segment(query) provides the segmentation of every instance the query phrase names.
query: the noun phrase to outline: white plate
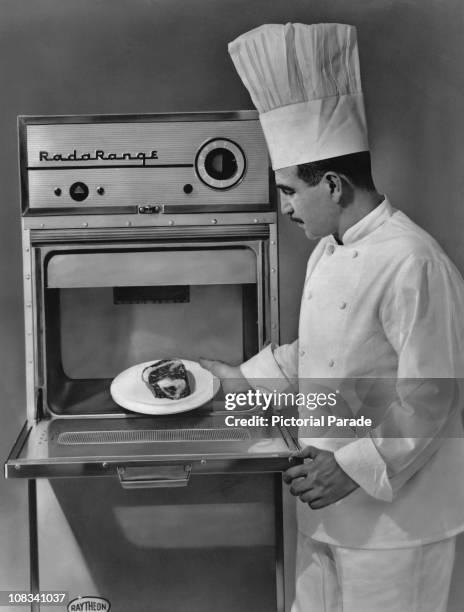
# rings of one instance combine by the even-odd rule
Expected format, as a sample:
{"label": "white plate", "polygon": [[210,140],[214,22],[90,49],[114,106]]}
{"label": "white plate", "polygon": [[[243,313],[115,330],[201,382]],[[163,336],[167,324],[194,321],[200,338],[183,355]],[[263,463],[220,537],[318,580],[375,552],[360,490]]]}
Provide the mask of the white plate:
{"label": "white plate", "polygon": [[110,392],[113,399],[117,404],[128,410],[149,415],[165,415],[178,413],[194,409],[208,402],[219,390],[220,382],[217,378],[197,362],[186,360],[181,360],[190,375],[188,379],[194,379],[194,390],[189,396],[176,400],[172,400],[161,398],[156,398],[142,379],[142,373],[144,369],[160,359],[153,360],[132,366],[118,375],[113,381],[110,388]]}

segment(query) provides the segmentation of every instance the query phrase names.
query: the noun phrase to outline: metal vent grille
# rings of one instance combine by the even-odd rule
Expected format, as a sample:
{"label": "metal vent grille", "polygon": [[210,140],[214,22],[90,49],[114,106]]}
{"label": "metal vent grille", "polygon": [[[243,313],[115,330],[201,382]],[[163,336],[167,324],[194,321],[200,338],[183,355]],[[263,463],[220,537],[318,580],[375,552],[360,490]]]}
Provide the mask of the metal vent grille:
{"label": "metal vent grille", "polygon": [[143,443],[160,442],[178,442],[231,441],[242,441],[250,439],[250,434],[248,430],[243,428],[224,429],[222,428],[206,428],[204,429],[174,429],[152,430],[131,430],[109,431],[93,431],[67,432],[61,433],[58,437],[58,444],[65,445],[104,444]]}
{"label": "metal vent grille", "polygon": [[132,228],[118,228],[56,229],[31,229],[31,239],[32,243],[42,242],[57,243],[71,241],[97,242],[103,240],[138,240],[155,239],[206,238],[222,237],[226,238],[239,237],[255,237],[260,238],[269,236],[269,225],[254,225],[209,226],[160,227]]}

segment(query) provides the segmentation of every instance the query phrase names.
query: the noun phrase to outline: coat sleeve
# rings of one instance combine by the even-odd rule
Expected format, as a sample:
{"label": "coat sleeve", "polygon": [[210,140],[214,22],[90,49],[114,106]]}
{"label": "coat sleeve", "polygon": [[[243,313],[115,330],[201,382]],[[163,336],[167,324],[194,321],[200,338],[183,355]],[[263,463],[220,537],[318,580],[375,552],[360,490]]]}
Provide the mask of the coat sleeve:
{"label": "coat sleeve", "polygon": [[461,407],[464,396],[462,383],[464,368],[464,327],[461,321],[464,310],[464,284],[458,272],[444,256],[437,259],[411,257],[403,264],[379,312],[385,334],[398,356],[398,376],[394,386],[394,392],[386,403],[385,411],[377,425],[365,437],[357,439],[335,452],[335,458],[345,472],[373,497],[390,502],[404,484],[419,470],[424,467],[429,459],[440,447],[445,438],[460,432]]}
{"label": "coat sleeve", "polygon": [[281,392],[288,390],[290,386],[294,384],[297,378],[298,368],[298,339],[292,343],[279,346],[269,345],[249,360],[240,366],[241,371],[252,387],[256,388],[260,388],[270,392],[276,391]]}

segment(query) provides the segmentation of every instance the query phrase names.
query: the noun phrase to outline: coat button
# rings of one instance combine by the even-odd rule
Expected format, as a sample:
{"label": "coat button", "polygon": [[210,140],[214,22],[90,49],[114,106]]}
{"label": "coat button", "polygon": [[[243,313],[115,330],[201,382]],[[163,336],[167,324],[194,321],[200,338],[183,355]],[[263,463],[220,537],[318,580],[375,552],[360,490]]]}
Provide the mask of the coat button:
{"label": "coat button", "polygon": [[299,351],[299,354],[302,358],[305,354],[305,349],[304,351],[303,349]]}
{"label": "coat button", "polygon": [[335,362],[332,358],[328,363],[329,367],[334,367],[335,363]]}
{"label": "coat button", "polygon": [[352,253],[352,257],[354,258],[358,257],[359,254],[358,251],[354,250]]}
{"label": "coat button", "polygon": [[335,246],[333,244],[329,244],[326,249],[327,255],[331,255],[333,254],[335,250]]}
{"label": "coat button", "polygon": [[342,309],[343,310],[347,307],[347,303],[343,301],[342,301],[339,306],[341,310]]}
{"label": "coat button", "polygon": [[311,291],[309,290],[306,295],[306,298],[309,299],[307,300],[312,299],[313,295]]}

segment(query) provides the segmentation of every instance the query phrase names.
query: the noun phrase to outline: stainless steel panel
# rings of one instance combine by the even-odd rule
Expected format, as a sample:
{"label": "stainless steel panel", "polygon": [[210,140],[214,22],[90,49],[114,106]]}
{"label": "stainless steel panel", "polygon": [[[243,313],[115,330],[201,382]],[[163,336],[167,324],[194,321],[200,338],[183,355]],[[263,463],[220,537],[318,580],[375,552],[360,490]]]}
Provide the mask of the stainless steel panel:
{"label": "stainless steel panel", "polygon": [[277,246],[278,240],[278,231],[277,224],[275,223],[269,225],[270,233],[270,244],[268,252],[269,258],[264,273],[267,282],[269,286],[266,295],[265,311],[269,313],[268,322],[268,337],[272,343],[280,344],[279,311],[279,273],[278,250]]}
{"label": "stainless steel panel", "polygon": [[244,248],[221,250],[155,250],[142,252],[110,253],[70,253],[53,255],[48,262],[47,271],[47,288],[100,287],[164,285],[203,285],[256,283],[256,257],[253,251]]}
{"label": "stainless steel panel", "polygon": [[27,418],[32,421],[36,416],[37,388],[39,384],[39,361],[38,357],[39,353],[38,341],[40,325],[38,325],[39,316],[37,300],[35,299],[38,281],[40,283],[40,278],[36,271],[34,257],[34,253],[30,243],[30,230],[23,230],[22,237],[23,277],[24,316],[25,338],[25,357]]}
{"label": "stainless steel panel", "polygon": [[[46,169],[52,166],[115,166],[120,167],[136,165],[193,164],[197,151],[203,143],[212,139],[227,137],[236,142],[253,157],[258,158],[253,162],[260,168],[267,168],[267,157],[264,137],[258,120],[242,121],[188,121],[170,122],[156,121],[149,122],[101,123],[97,121],[86,123],[61,123],[42,125],[27,125],[26,129],[28,166]],[[95,152],[103,149],[104,159],[79,159],[83,156],[95,158]],[[62,155],[64,159],[47,161],[41,152],[47,152],[50,159],[57,155]],[[112,154],[119,158],[125,154],[131,154],[131,159],[109,159]],[[156,157],[152,159],[152,151],[156,151]]]}
{"label": "stainless steel panel", "polygon": [[192,475],[189,485],[182,488],[123,490],[116,478],[38,480],[40,589],[58,588],[68,591],[71,599],[80,594],[105,596],[111,603],[111,612],[143,611],[167,612],[283,612],[281,602],[276,603],[276,591],[281,589],[281,571],[276,577],[276,566],[280,567],[281,522],[274,512],[279,503],[274,474],[222,475],[199,477]]}
{"label": "stainless steel panel", "polygon": [[[64,123],[26,126],[28,181],[28,206],[32,209],[38,208],[57,209],[70,207],[81,208],[126,206],[130,204],[207,205],[223,206],[240,205],[245,208],[269,203],[268,162],[264,138],[258,121],[201,121],[159,122],[155,120],[151,122],[115,123]],[[246,171],[241,181],[227,190],[218,191],[203,184],[194,168],[196,154],[204,143],[215,138],[227,138],[238,144],[246,157]],[[89,189],[89,196],[80,203],[70,196],[70,186],[76,182],[85,183]],[[185,193],[183,188],[187,183],[193,187],[191,193]],[[105,193],[97,193],[102,187]]]}
{"label": "stainless steel panel", "polygon": [[[250,167],[246,172],[243,181],[236,186],[221,193],[219,199],[217,191],[207,187],[197,178],[193,168],[147,168],[137,168],[115,169],[85,169],[29,171],[29,205],[31,209],[38,208],[56,209],[56,214],[60,214],[60,208],[71,207],[82,210],[85,215],[85,208],[98,207],[138,206],[152,204],[186,206],[215,204],[219,210],[222,206],[233,205],[238,207],[253,209],[253,204],[267,204],[269,200],[267,183],[261,179],[262,169]],[[84,200],[79,202],[72,199],[69,192],[70,186],[76,182],[83,182],[89,187],[89,196]],[[185,184],[193,185],[193,191],[187,195],[183,190]],[[99,195],[97,191],[101,186],[105,189],[104,195]],[[56,196],[54,192],[57,188],[61,189],[61,196]]]}
{"label": "stainless steel panel", "polygon": [[212,236],[216,236],[219,231],[234,232],[236,227],[247,224],[252,234],[261,226],[268,232],[267,225],[276,222],[276,212],[269,212],[249,213],[245,212],[229,213],[202,213],[154,215],[86,215],[84,210],[81,215],[58,216],[22,217],[23,228],[33,231],[51,230],[59,235],[68,229],[74,233],[73,239],[79,235],[85,235],[85,232],[104,232],[111,229],[120,232],[128,231],[128,239],[130,239],[132,230],[145,230],[158,229],[175,237],[182,231],[185,236],[187,231],[192,231],[192,236],[210,230]]}
{"label": "stainless steel panel", "polygon": [[[270,230],[268,225],[255,225],[230,225],[226,226],[220,225],[198,226],[193,227],[189,226],[171,227],[166,228],[160,227],[104,227],[100,229],[95,228],[57,229],[33,229],[29,231],[30,239],[33,244],[44,243],[54,243],[79,242],[92,243],[104,241],[130,241],[174,239],[186,239],[207,238],[211,240],[229,238],[269,238]],[[40,225],[46,225],[45,220],[41,219]]]}
{"label": "stainless steel panel", "polygon": [[[118,467],[139,467],[153,465],[192,465],[192,473],[247,472],[277,472],[287,468],[289,454],[297,449],[285,428],[269,425],[264,427],[252,426],[242,428],[248,433],[241,439],[233,438],[225,440],[210,434],[200,434],[192,439],[170,440],[154,442],[138,435],[139,431],[155,430],[160,432],[173,429],[226,430],[225,418],[228,413],[211,413],[199,410],[179,415],[171,416],[98,419],[64,419],[42,420],[23,433],[7,463],[6,470],[8,477],[44,477],[97,475],[102,476],[116,475]],[[101,436],[114,439],[109,443],[61,444],[60,437],[69,435],[96,440]],[[121,435],[133,438],[132,442],[118,442]],[[247,417],[253,416],[253,412],[247,412]]]}

